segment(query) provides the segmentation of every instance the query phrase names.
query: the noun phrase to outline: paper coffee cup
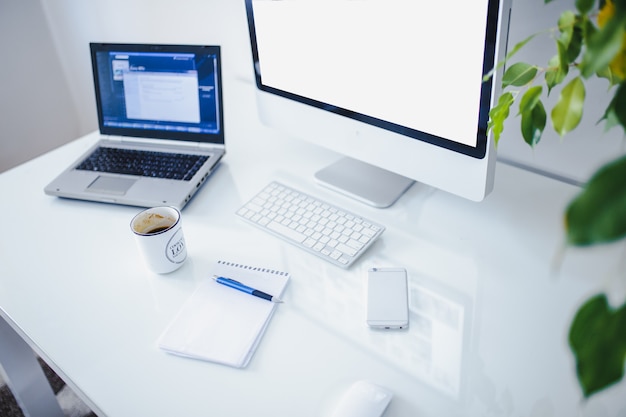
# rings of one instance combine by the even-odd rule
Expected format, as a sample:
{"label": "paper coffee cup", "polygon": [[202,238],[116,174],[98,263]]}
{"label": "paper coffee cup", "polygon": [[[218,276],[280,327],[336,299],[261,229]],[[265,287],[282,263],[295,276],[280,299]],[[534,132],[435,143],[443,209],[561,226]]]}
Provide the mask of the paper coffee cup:
{"label": "paper coffee cup", "polygon": [[163,274],[175,271],[183,264],[187,256],[186,246],[182,228],[181,214],[175,207],[154,207],[141,212],[132,219],[130,226],[144,261],[150,270],[157,273]]}

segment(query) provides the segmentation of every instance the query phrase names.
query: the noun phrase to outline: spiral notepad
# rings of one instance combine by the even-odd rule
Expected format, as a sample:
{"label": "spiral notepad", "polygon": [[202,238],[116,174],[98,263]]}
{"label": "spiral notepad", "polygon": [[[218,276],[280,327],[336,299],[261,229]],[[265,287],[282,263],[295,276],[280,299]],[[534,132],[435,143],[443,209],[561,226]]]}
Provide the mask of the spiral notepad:
{"label": "spiral notepad", "polygon": [[280,298],[289,279],[288,273],[218,260],[212,267],[206,278],[182,308],[161,336],[158,342],[160,348],[170,353],[188,357],[220,363],[239,368],[247,366],[268,324],[277,304],[233,289],[217,283],[209,277],[215,275],[234,279],[246,285]]}

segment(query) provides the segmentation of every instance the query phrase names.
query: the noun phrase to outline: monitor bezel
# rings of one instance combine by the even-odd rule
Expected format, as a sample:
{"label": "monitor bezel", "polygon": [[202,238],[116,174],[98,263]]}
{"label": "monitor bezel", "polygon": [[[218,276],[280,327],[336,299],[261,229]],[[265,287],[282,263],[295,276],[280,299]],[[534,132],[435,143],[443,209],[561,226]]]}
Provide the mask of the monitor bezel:
{"label": "monitor bezel", "polygon": [[[253,7],[253,0],[245,0],[247,18],[254,68],[254,73],[256,85],[259,90],[302,103],[323,110],[411,138],[478,159],[484,159],[487,155],[489,136],[488,125],[493,85],[493,80],[477,80],[481,85],[479,111],[477,123],[476,146],[471,146],[415,129],[404,126],[344,108],[319,101],[264,84],[260,66]],[[500,10],[500,0],[489,0],[487,17],[482,72],[484,77],[494,66],[497,46],[497,36]]]}

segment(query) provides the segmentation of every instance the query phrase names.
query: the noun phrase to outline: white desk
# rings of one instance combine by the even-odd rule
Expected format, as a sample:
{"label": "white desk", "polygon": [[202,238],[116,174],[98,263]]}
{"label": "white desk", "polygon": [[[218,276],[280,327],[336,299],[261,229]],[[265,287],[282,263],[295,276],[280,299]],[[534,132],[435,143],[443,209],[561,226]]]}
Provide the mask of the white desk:
{"label": "white desk", "polygon": [[[388,387],[396,394],[385,416],[580,415],[616,415],[626,407],[623,382],[582,404],[566,334],[574,312],[585,299],[603,288],[604,278],[617,268],[622,247],[568,252],[558,275],[552,273],[551,264],[562,239],[561,218],[564,205],[577,192],[574,187],[499,164],[495,189],[484,203],[475,204],[417,184],[391,209],[379,210],[362,205],[313,184],[313,172],[338,157],[324,150],[284,137],[261,126],[256,119],[252,85],[229,79],[226,85],[227,154],[222,165],[182,213],[190,260],[179,270],[167,276],[152,275],[141,263],[128,224],[138,208],[65,200],[44,195],[42,187],[96,139],[93,134],[1,175],[0,316],[76,390],[98,414],[109,416],[326,416],[345,389],[357,379],[368,379]],[[242,370],[169,355],[156,348],[156,339],[206,274],[210,264],[219,258],[289,271],[293,278],[249,367]],[[379,241],[348,271],[334,267],[239,220],[233,212],[270,180],[280,180],[385,224],[388,228]],[[364,278],[370,266],[404,266],[408,269],[411,291],[411,324],[408,332],[371,332],[364,324]]]}

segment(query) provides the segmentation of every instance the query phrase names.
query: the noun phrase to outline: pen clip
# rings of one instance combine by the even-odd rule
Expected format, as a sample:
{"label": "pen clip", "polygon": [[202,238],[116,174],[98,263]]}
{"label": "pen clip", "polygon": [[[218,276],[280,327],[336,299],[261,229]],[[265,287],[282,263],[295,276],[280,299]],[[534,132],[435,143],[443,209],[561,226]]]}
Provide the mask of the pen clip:
{"label": "pen clip", "polygon": [[243,285],[242,283],[233,279],[219,276],[215,275],[212,276],[213,280],[217,281],[219,279],[235,283]]}

